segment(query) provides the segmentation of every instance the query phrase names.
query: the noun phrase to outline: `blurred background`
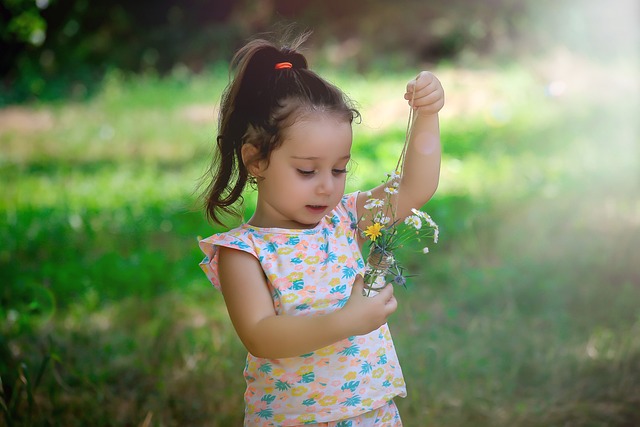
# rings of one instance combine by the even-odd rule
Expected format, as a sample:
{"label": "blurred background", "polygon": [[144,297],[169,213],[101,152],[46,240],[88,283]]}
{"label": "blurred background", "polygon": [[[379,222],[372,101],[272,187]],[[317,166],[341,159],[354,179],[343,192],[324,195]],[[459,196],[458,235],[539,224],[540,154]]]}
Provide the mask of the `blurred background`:
{"label": "blurred background", "polygon": [[[395,165],[404,139],[409,109],[402,98],[406,83],[424,68],[433,71],[443,81],[448,101],[441,115],[443,157],[441,183],[436,196],[424,207],[440,225],[441,241],[425,256],[409,246],[400,254],[414,276],[405,289],[395,291],[401,306],[389,321],[408,384],[409,397],[397,400],[406,426],[640,426],[640,101],[639,96],[640,6],[633,0],[340,1],[294,0],[90,2],[86,0],[2,0],[0,7],[0,417],[6,426],[239,426],[242,420],[245,352],[229,321],[221,295],[212,288],[197,265],[202,257],[196,240],[219,230],[206,222],[198,199],[216,136],[217,103],[228,80],[228,63],[235,50],[255,35],[313,30],[304,50],[313,68],[343,89],[358,105],[364,121],[354,126],[354,163],[347,190],[376,186]],[[247,194],[249,216],[253,193]]]}

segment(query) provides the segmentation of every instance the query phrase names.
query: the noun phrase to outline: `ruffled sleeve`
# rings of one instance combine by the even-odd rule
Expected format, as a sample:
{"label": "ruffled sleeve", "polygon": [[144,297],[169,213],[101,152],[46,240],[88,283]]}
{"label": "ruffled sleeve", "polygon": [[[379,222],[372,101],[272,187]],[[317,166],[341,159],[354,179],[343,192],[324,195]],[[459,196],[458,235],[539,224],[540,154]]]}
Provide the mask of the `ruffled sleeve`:
{"label": "ruffled sleeve", "polygon": [[253,244],[250,238],[241,230],[236,229],[225,233],[215,234],[200,241],[199,246],[206,256],[199,264],[206,276],[216,289],[220,290],[220,285],[218,267],[218,263],[219,247],[222,246],[244,251],[258,258]]}

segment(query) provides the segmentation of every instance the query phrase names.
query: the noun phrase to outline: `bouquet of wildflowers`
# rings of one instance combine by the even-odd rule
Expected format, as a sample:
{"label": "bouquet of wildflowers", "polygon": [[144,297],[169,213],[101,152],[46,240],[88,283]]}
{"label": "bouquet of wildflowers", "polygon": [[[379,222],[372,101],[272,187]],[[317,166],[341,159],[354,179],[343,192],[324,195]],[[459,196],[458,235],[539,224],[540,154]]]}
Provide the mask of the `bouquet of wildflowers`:
{"label": "bouquet of wildflowers", "polygon": [[[365,289],[367,297],[373,291],[379,291],[389,283],[405,286],[407,276],[404,269],[393,254],[395,250],[402,247],[409,240],[414,238],[421,242],[426,239],[432,240],[434,244],[438,242],[439,232],[438,226],[428,214],[416,209],[412,209],[412,214],[403,220],[396,217],[396,212],[391,201],[392,196],[398,194],[400,174],[396,172],[387,175],[387,180],[385,184],[385,200],[370,198],[365,205],[365,209],[370,210],[373,223],[363,230],[359,229],[363,236],[369,239],[369,253],[364,277]],[[429,247],[425,244],[422,250],[425,254],[429,252]]]}
{"label": "bouquet of wildflowers", "polygon": [[[404,144],[394,172],[387,175],[384,189],[385,195],[384,200],[369,197],[364,208],[371,211],[372,224],[362,230],[358,227],[363,236],[369,239],[369,253],[365,270],[364,285],[364,291],[368,297],[372,291],[377,292],[384,288],[388,283],[405,286],[407,276],[402,266],[396,259],[394,255],[395,250],[402,247],[409,239],[415,238],[420,242],[426,238],[432,239],[433,243],[437,243],[439,236],[439,227],[428,214],[415,208],[411,210],[412,214],[403,219],[397,217],[396,208],[392,202],[393,195],[397,199],[404,166],[404,161],[415,118],[415,110],[410,108]],[[425,245],[422,250],[425,255],[429,252],[429,247]],[[411,99],[412,106],[415,96],[415,84]]]}

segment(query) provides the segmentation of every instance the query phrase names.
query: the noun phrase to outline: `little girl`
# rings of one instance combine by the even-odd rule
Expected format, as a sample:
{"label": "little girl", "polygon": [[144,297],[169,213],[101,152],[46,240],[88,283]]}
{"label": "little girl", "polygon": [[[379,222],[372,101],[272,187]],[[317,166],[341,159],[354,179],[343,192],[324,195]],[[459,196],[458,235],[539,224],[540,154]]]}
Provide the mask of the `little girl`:
{"label": "little girl", "polygon": [[[216,223],[223,224],[223,215],[241,215],[235,205],[248,183],[257,190],[257,204],[253,216],[238,228],[203,239],[199,244],[206,256],[200,265],[213,285],[222,292],[233,326],[248,352],[244,374],[247,385],[245,396],[245,426],[402,426],[393,398],[406,396],[405,383],[386,321],[398,306],[390,285],[373,297],[364,296],[362,276],[365,266],[361,251],[364,240],[353,225],[362,217],[361,228],[373,223],[364,206],[369,198],[385,199],[383,185],[366,192],[344,193],[346,176],[351,157],[352,123],[359,115],[340,90],[308,69],[305,57],[296,50],[302,39],[289,48],[279,48],[264,40],[252,40],[235,55],[232,64],[237,73],[222,97],[216,158],[212,165],[213,179],[206,191],[206,214]],[[399,193],[393,201],[400,219],[429,201],[438,184],[440,163],[439,111],[445,102],[441,84],[430,72],[422,72],[408,84],[404,97],[414,109],[416,117],[407,149]]]}

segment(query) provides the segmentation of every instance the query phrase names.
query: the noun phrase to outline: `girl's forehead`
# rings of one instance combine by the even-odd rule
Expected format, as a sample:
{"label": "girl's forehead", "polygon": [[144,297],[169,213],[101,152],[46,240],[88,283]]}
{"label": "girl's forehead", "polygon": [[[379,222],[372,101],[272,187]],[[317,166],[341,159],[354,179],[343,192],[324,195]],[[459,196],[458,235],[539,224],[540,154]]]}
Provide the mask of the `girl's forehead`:
{"label": "girl's forehead", "polygon": [[341,118],[335,114],[314,114],[296,122],[285,130],[283,137],[282,149],[297,157],[308,157],[345,156],[350,153],[352,142],[352,132],[350,122]]}

